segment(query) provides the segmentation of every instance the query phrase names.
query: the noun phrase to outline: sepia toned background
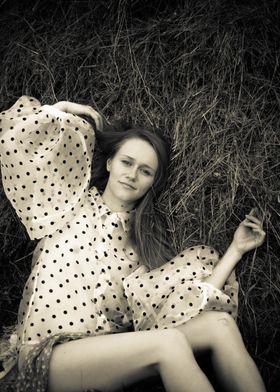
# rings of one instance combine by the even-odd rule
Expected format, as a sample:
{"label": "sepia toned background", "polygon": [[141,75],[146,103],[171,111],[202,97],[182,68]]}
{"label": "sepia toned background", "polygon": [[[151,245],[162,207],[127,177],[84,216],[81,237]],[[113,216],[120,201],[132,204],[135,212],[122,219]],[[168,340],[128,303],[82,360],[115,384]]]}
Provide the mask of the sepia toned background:
{"label": "sepia toned background", "polygon": [[[213,246],[222,254],[230,243],[234,230],[246,214],[255,206],[267,232],[265,243],[257,251],[248,253],[236,268],[240,285],[238,322],[247,348],[259,367],[269,392],[280,391],[280,331],[280,216],[280,76],[279,72],[280,50],[280,3],[276,0],[251,1],[223,0],[150,1],[146,0],[68,0],[6,1],[0,0],[0,110],[8,109],[22,94],[34,96],[44,104],[51,104],[63,99],[91,105],[109,119],[122,118],[160,127],[171,140],[172,153],[168,186],[161,199],[161,207],[166,213],[171,241],[178,252],[185,247],[203,243]],[[30,271],[32,252],[36,244],[27,234],[0,187],[0,326],[15,324],[18,306],[25,281]],[[164,391],[159,379],[129,387],[129,392],[152,391]],[[0,388],[9,389],[10,385],[2,382]]]}

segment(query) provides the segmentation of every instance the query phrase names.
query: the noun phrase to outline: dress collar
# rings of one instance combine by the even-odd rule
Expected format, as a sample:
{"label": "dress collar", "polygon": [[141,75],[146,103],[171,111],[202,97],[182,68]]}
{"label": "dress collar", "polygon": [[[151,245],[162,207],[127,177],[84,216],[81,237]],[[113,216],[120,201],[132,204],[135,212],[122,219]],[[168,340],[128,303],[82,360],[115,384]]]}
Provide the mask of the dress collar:
{"label": "dress collar", "polygon": [[90,191],[95,200],[98,216],[103,219],[102,220],[105,224],[111,222],[111,224],[115,224],[119,222],[121,223],[124,231],[128,232],[130,228],[132,218],[135,213],[135,209],[129,211],[115,212],[110,209],[106,204],[103,199],[100,193],[96,187],[92,187]]}

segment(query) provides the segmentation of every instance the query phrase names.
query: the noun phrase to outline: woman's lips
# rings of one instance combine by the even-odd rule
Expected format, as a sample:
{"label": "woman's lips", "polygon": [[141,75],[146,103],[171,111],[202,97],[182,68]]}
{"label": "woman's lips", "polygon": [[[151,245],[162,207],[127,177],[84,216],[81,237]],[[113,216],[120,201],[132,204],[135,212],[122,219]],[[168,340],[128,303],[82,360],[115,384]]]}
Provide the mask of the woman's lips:
{"label": "woman's lips", "polygon": [[123,184],[123,187],[127,189],[135,190],[137,189],[133,186],[127,183],[119,181],[122,186]]}

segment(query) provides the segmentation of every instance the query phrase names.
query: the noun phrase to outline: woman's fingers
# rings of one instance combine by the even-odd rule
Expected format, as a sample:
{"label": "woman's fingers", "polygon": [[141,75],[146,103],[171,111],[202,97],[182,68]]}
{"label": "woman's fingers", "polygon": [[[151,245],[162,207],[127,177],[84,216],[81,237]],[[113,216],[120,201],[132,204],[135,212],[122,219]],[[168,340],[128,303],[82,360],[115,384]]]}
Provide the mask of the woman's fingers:
{"label": "woman's fingers", "polygon": [[250,228],[255,232],[262,233],[260,234],[265,235],[265,231],[263,230],[261,225],[250,222],[243,221],[243,225]]}
{"label": "woman's fingers", "polygon": [[263,229],[261,220],[250,214],[253,212],[249,212],[251,213],[245,216],[247,217],[240,223],[239,228],[236,230],[234,239],[238,246],[242,251],[244,253],[248,251],[256,248],[260,246],[264,241],[266,234]]}
{"label": "woman's fingers", "polygon": [[103,125],[103,121],[102,117],[94,108],[89,105],[78,104],[73,102],[67,101],[62,101],[52,105],[62,111],[63,111],[77,115],[85,115],[91,117],[94,121],[96,125],[97,129],[102,130]]}
{"label": "woman's fingers", "polygon": [[254,237],[253,235],[254,241],[256,246],[260,246],[264,241],[266,234],[262,228],[258,226],[254,227],[253,228],[252,224],[245,224],[245,226],[251,228],[253,233],[254,233]]}
{"label": "woman's fingers", "polygon": [[255,242],[256,246],[259,246],[263,244],[265,238],[265,234],[266,235],[264,231],[260,230],[262,231],[260,231],[256,233]]}
{"label": "woman's fingers", "polygon": [[89,106],[86,114],[90,116],[95,122],[97,129],[102,130],[103,126],[103,121],[102,117],[96,110]]}
{"label": "woman's fingers", "polygon": [[262,243],[266,235],[265,231],[262,229],[262,225],[259,223],[250,222],[250,221],[246,219],[240,224],[252,230],[256,236],[255,239],[260,244]]}
{"label": "woman's fingers", "polygon": [[102,116],[98,113],[93,110],[93,111],[90,112],[90,115],[94,120],[96,124],[97,129],[102,130],[103,127]]}
{"label": "woman's fingers", "polygon": [[241,223],[245,226],[253,229],[261,229],[261,225],[245,220]]}
{"label": "woman's fingers", "polygon": [[262,222],[256,217],[252,215],[248,214],[245,215],[246,219],[248,219],[260,225],[261,226],[262,226]]}

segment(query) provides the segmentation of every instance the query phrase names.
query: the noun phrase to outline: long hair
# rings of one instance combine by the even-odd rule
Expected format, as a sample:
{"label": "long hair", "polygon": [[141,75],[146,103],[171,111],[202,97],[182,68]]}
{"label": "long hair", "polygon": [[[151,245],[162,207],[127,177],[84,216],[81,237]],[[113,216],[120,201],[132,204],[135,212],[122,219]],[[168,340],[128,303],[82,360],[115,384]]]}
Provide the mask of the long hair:
{"label": "long hair", "polygon": [[137,137],[146,141],[153,147],[157,155],[159,164],[155,176],[154,183],[150,189],[136,204],[130,231],[130,239],[136,248],[142,263],[150,268],[154,268],[161,265],[172,258],[174,254],[168,240],[166,219],[164,219],[162,211],[156,207],[161,192],[164,188],[166,184],[170,153],[169,149],[169,145],[162,132],[158,129],[144,127],[137,125],[132,126],[124,121],[116,121],[111,124],[105,123],[102,131],[96,130],[96,152],[93,167],[91,185],[95,185],[100,191],[104,191],[107,183],[109,174],[106,169],[106,161],[114,156],[123,143],[129,139]]}

